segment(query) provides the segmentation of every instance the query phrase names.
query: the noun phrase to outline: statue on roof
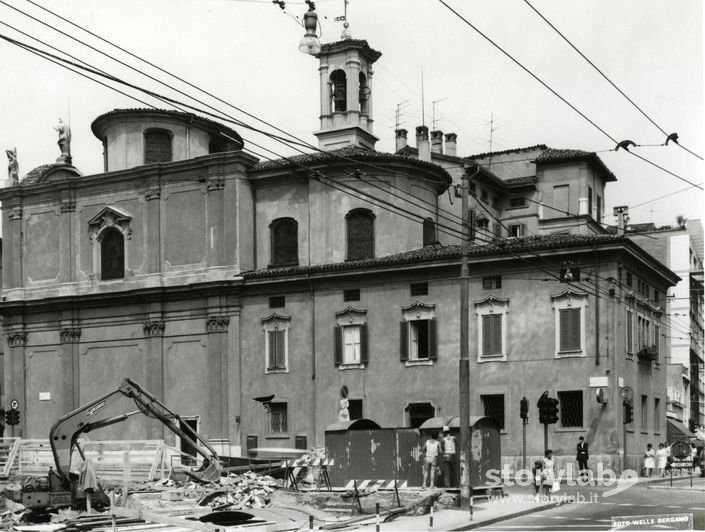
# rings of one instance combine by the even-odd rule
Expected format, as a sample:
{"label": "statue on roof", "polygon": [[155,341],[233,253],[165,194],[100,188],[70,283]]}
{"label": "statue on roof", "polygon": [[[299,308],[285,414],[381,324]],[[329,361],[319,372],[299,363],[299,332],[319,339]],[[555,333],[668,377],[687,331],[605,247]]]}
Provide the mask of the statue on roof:
{"label": "statue on roof", "polygon": [[6,150],[6,154],[9,160],[8,165],[8,177],[12,185],[19,185],[19,168],[17,156],[17,149],[15,148],[11,150]]}
{"label": "statue on roof", "polygon": [[59,133],[58,145],[62,153],[56,161],[64,163],[71,164],[70,141],[71,143],[71,132],[69,126],[63,122],[64,121],[59,117],[59,124],[53,128]]}

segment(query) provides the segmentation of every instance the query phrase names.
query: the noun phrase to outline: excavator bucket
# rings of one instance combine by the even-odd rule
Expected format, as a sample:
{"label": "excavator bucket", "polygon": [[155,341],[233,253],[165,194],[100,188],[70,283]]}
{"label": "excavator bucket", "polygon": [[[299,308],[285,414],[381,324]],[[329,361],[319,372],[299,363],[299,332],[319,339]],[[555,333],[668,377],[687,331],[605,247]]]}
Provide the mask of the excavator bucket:
{"label": "excavator bucket", "polygon": [[187,475],[198,481],[205,482],[218,482],[222,469],[221,463],[205,461],[202,467],[195,471],[187,472]]}

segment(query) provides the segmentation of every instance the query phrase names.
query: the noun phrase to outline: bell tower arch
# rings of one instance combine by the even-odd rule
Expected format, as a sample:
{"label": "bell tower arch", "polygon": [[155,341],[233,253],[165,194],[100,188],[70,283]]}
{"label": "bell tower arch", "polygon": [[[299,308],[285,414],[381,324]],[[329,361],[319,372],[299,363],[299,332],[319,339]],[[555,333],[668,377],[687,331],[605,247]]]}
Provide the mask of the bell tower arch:
{"label": "bell tower arch", "polygon": [[372,65],[382,54],[371,48],[367,41],[345,38],[340,41],[321,45],[321,52],[316,55],[319,59],[320,87],[320,130],[314,133],[319,140],[319,147],[324,150],[332,150],[348,146],[356,146],[373,149],[378,138],[373,134],[373,97],[372,82],[373,72]]}

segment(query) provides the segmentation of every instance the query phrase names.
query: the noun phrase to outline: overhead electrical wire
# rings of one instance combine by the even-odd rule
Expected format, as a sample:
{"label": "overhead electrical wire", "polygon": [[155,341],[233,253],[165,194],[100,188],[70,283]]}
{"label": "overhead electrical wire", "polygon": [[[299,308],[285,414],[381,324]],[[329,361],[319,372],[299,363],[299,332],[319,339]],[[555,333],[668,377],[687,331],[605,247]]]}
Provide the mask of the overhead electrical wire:
{"label": "overhead electrical wire", "polygon": [[[483,32],[453,8],[444,0],[437,0],[460,20],[470,27],[492,45],[555,96],[605,136],[617,145],[621,142],[616,139],[600,126],[530,70]],[[685,178],[625,148],[626,152],[684,182],[703,190],[702,184],[696,184]]]}
{"label": "overhead electrical wire", "polygon": [[[523,1],[547,24],[572,48],[616,90],[668,139],[670,135],[638,105],[626,94],[598,67],[580,50],[528,0]],[[682,149],[701,160],[703,160],[703,157],[692,151],[675,140],[674,143]],[[666,139],[666,144],[669,142]]]}
{"label": "overhead electrical wire", "polygon": [[[350,186],[346,187],[351,190],[351,191],[355,193],[359,193],[371,198],[374,201],[381,201],[385,203],[392,208],[399,210],[401,210],[403,213],[405,209],[401,209],[397,206],[384,201],[364,193],[364,192],[354,189],[354,187],[348,187]],[[156,98],[157,98],[161,97],[152,91],[149,91],[133,85],[131,85],[132,87],[142,91]],[[115,81],[122,83],[126,83],[121,80],[118,79],[113,76],[107,75],[108,77],[114,81]],[[5,39],[8,40],[17,44],[27,49],[28,45],[24,45],[20,44],[16,41],[9,39]],[[106,76],[105,74],[100,72],[96,70],[92,73],[99,75]],[[322,176],[323,175],[319,172],[318,171],[318,176],[316,176],[319,180],[322,177],[326,178],[326,176]],[[172,105],[174,105],[175,100],[167,98]],[[487,243],[497,245],[495,241],[486,241]],[[305,165],[301,165],[299,166],[303,166],[306,170],[311,171],[311,169],[304,166]],[[263,148],[272,153],[276,153],[266,148]],[[399,212],[389,211],[395,214],[400,214]],[[547,272],[550,275],[554,275],[551,271]],[[414,214],[407,211],[405,211],[408,214]],[[66,62],[67,61],[60,58],[59,59]],[[108,86],[110,88],[114,90],[116,90],[112,87]],[[358,161],[352,161],[358,163],[360,162]],[[494,217],[495,216],[490,213],[490,215]],[[133,97],[129,95],[125,96],[131,97]],[[422,221],[424,218],[420,217]],[[187,95],[185,96],[189,97],[191,96]],[[284,159],[288,159],[285,156]],[[359,178],[359,175],[355,176]],[[100,83],[104,86],[105,84]],[[94,79],[92,78],[88,77],[90,78],[88,79]],[[411,219],[415,219],[413,218],[408,218]],[[47,52],[43,52],[41,53],[45,53]],[[77,66],[79,65],[75,65],[73,66]],[[260,145],[254,144],[258,146]],[[125,65],[128,66],[129,68],[129,65]],[[559,278],[556,279],[560,280]],[[385,209],[388,210],[390,209]]]}

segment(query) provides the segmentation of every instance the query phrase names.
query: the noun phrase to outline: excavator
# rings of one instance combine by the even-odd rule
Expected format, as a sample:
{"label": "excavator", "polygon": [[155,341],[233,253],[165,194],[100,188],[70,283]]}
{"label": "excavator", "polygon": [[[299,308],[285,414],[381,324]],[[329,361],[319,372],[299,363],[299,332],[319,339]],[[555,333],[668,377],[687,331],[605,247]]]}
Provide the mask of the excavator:
{"label": "excavator", "polygon": [[[199,482],[206,483],[215,481],[220,477],[222,466],[219,456],[206,440],[186,424],[180,423],[181,418],[150,393],[129,378],[125,378],[121,385],[115,390],[102,396],[67,414],[54,423],[50,431],[50,442],[56,469],[50,468],[48,478],[27,482],[22,486],[20,502],[28,509],[39,510],[49,507],[71,506],[78,507],[85,503],[85,496],[79,488],[79,475],[71,471],[71,460],[76,450],[85,463],[85,456],[78,440],[80,435],[121,422],[136,414],[142,414],[160,421],[169,429],[193,447],[203,458],[202,466],[197,470],[185,472],[188,476]],[[132,399],[136,406],[136,410],[109,417],[100,417],[103,412],[122,398]],[[203,446],[199,446],[196,440]]]}

